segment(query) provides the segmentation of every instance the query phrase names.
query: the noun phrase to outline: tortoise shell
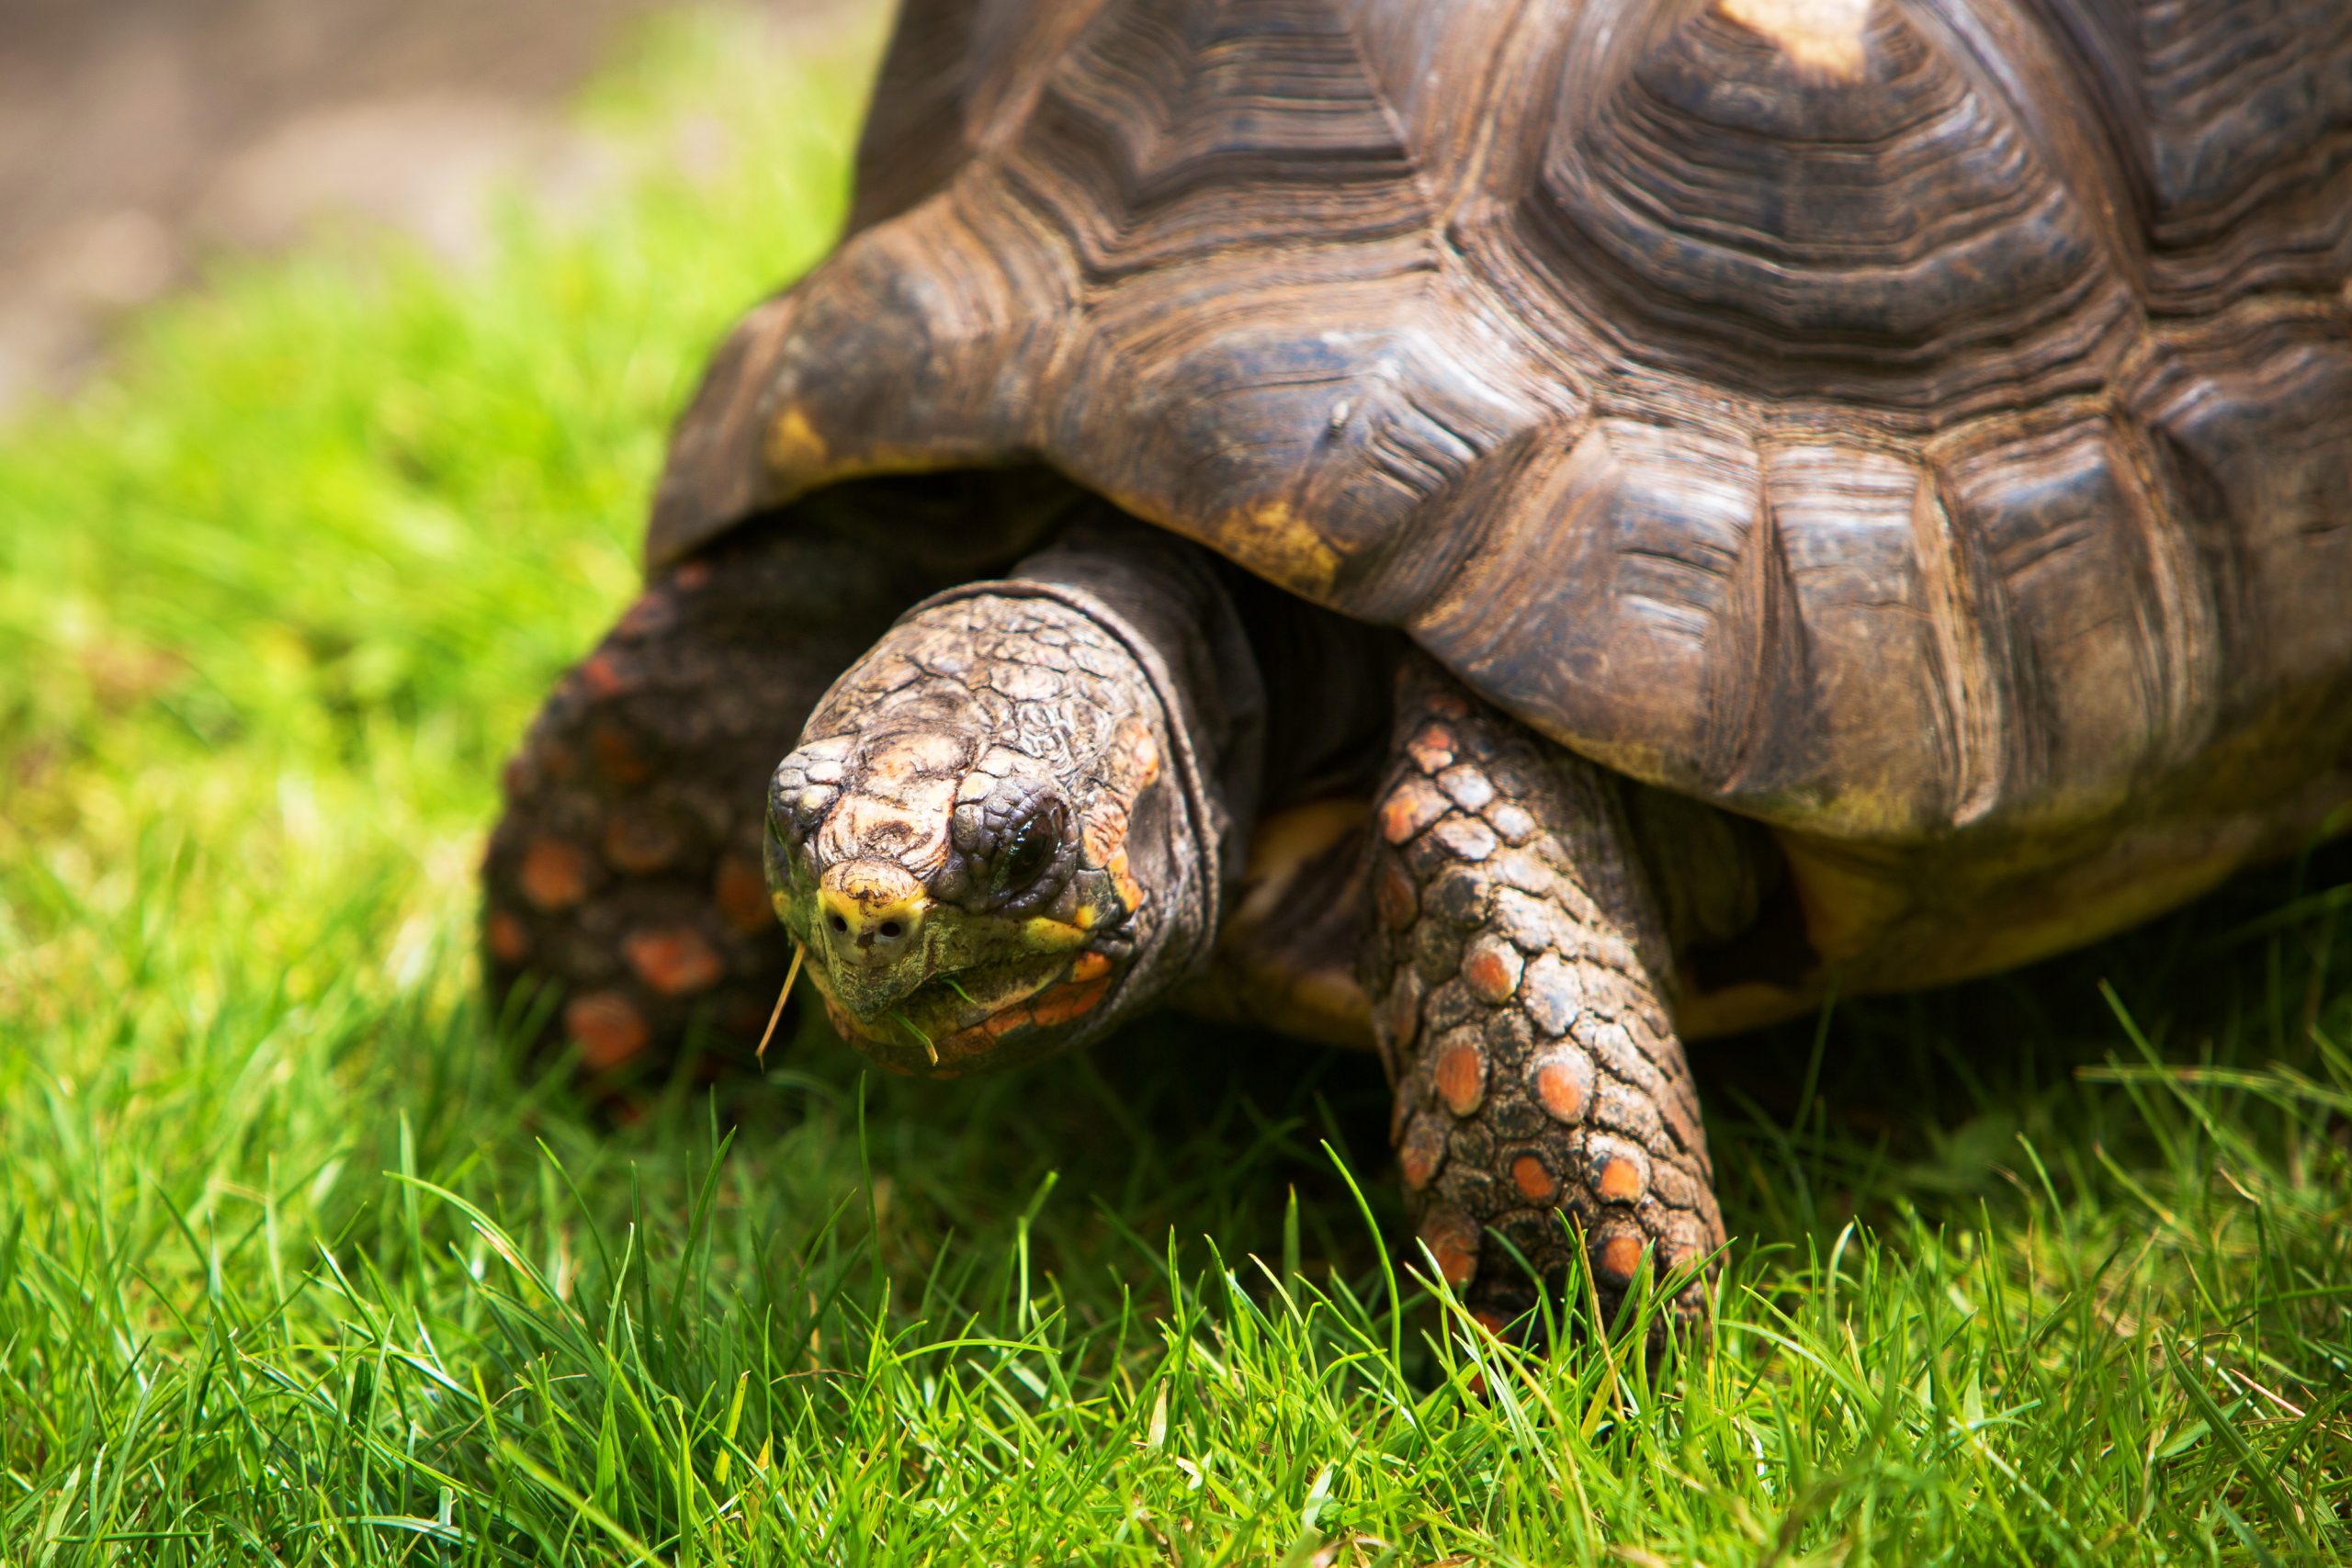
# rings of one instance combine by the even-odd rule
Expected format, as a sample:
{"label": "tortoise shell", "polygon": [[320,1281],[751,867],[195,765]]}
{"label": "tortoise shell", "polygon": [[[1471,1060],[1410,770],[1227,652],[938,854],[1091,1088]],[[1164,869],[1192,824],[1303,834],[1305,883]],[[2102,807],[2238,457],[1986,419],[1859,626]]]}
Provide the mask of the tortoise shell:
{"label": "tortoise shell", "polygon": [[[1773,824],[1792,844],[1884,858],[1960,842],[2018,866],[2226,800],[2247,822],[2317,819],[2287,797],[2341,799],[2352,695],[2352,6],[2336,0],[916,0],[899,20],[862,148],[853,235],[828,262],[737,330],[681,428],[649,542],[657,567],[756,511],[858,475],[1037,462],[1317,603],[1407,631],[1477,690],[1560,743],[1634,778]],[[2198,839],[2192,883],[2255,852],[2259,824]]]}

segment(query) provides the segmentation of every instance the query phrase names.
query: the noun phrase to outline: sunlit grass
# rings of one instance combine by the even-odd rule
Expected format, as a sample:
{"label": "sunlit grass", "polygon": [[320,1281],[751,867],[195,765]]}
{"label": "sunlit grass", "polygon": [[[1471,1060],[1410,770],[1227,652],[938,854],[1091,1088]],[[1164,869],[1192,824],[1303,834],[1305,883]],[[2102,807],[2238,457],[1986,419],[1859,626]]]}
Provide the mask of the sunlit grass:
{"label": "sunlit grass", "polygon": [[[625,601],[664,427],[726,321],[820,250],[839,212],[855,62],[780,62],[726,28],[662,32],[585,111],[649,155],[644,173],[561,221],[516,207],[481,268],[458,274],[364,239],[242,271],[146,321],[114,383],[0,435],[0,1562],[2078,1563],[2338,1561],[2352,1474],[2352,949],[2343,856],[2265,874],[2129,940],[1997,983],[1842,1009],[1830,1021],[1700,1052],[1735,1249],[1712,1348],[1662,1364],[1587,1349],[1528,1362],[1481,1342],[1415,1283],[1390,1190],[1382,1089],[1372,1064],[1167,1021],[1070,1063],[951,1086],[864,1078],[848,1053],[801,1043],[716,1105],[682,1085],[626,1130],[601,1129],[558,1083],[522,1076],[473,996],[470,879],[499,763],[545,687]],[[689,116],[729,127],[731,146],[691,174],[658,151]]]}

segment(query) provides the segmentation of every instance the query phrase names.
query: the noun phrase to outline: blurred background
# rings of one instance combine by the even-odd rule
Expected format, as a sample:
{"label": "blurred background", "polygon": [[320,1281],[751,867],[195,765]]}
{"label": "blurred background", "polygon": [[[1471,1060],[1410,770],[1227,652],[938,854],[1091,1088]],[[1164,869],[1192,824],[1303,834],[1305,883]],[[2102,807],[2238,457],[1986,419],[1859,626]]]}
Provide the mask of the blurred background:
{"label": "blurred background", "polygon": [[628,156],[562,111],[570,95],[676,13],[717,13],[741,47],[771,54],[777,64],[854,48],[879,32],[877,0],[0,0],[0,418],[40,390],[66,390],[89,372],[117,318],[190,281],[210,257],[278,250],[323,223],[389,224],[459,263],[479,257],[496,202],[519,191],[552,208],[585,201],[617,176]]}
{"label": "blurred background", "polygon": [[2250,876],[2128,937],[1971,987],[1866,1001],[1713,1047],[1702,1069],[1736,1253],[1717,1375],[1653,1396],[1603,1358],[1561,1359],[1508,1400],[1432,1395],[1454,1353],[1427,1303],[1389,1314],[1377,1243],[1404,1232],[1376,1062],[1176,1021],[1042,1069],[946,1084],[881,1076],[815,1036],[708,1092],[683,1074],[617,1127],[529,1062],[478,987],[475,876],[503,764],[546,693],[638,593],[645,509],[673,420],[728,323],[825,254],[843,220],[850,150],[887,17],[877,0],[0,0],[0,1558],[11,1562],[352,1564],[1051,1561],[1376,1562],[2343,1562],[2294,1537],[2352,1519],[2352,847]]}

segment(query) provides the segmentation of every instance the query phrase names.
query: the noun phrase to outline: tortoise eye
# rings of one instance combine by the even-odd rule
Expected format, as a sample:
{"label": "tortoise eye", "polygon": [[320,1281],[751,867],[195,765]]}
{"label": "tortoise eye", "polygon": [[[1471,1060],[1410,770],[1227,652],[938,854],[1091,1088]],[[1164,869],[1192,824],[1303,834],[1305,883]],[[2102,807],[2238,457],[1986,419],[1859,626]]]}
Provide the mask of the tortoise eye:
{"label": "tortoise eye", "polygon": [[994,883],[1000,895],[1016,895],[1033,886],[1053,863],[1067,828],[1067,811],[1060,802],[1053,802],[1027,817],[1011,831],[997,857]]}

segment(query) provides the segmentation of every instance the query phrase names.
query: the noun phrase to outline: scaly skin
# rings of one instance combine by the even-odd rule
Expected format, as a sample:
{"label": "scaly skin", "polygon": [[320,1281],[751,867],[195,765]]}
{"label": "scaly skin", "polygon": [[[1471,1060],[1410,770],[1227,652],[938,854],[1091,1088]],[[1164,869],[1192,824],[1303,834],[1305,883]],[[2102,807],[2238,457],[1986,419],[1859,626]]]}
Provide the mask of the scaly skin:
{"label": "scaly skin", "polygon": [[1257,742],[1255,698],[1256,680],[1229,604],[1198,552],[1153,531],[1129,525],[1087,528],[1003,580],[957,589],[911,611],[830,691],[771,784],[768,870],[779,909],[839,1032],[890,1069],[944,1077],[1033,1059],[1098,1035],[1204,964],[1238,861],[1234,815],[1246,812]]}
{"label": "scaly skin", "polygon": [[[1343,1034],[1351,1007],[1325,972],[1356,916],[1322,908],[1349,887],[1338,860],[1363,819],[1340,801],[1268,825],[1258,859],[1298,865],[1257,887],[1240,871],[1264,771],[1258,667],[1227,591],[1199,551],[1154,530],[1096,522],[998,581],[967,584],[882,626],[905,583],[853,544],[784,531],[754,532],[661,579],[554,695],[509,773],[510,806],[489,854],[486,931],[496,985],[548,973],[566,987],[561,1025],[595,1072],[639,1064],[673,1049],[698,1008],[748,1041],[797,940],[836,1028],[886,1067],[943,1077],[1032,1059],[1097,1037],[1214,964],[1241,1003],[1276,1005]],[[1650,1258],[1682,1268],[1721,1241],[1696,1103],[1660,987],[1668,947],[1611,781],[1476,699],[1416,654],[1399,676],[1394,761],[1371,818],[1369,996],[1397,1098],[1396,1137],[1418,1228],[1442,1270],[1498,1327],[1535,1300],[1505,1240],[1554,1280],[1571,1259],[1558,1209],[1589,1238],[1594,1276],[1611,1310]],[[772,778],[765,842],[749,802],[802,706],[844,665]],[[878,634],[862,658],[842,644]]]}
{"label": "scaly skin", "polygon": [[559,682],[504,773],[505,810],[491,839],[484,868],[483,940],[492,996],[501,1000],[528,976],[557,988],[550,1030],[575,1046],[590,1077],[666,1073],[697,1018],[727,1044],[747,1051],[769,1015],[791,952],[769,901],[763,870],[762,807],[766,777],[823,690],[909,600],[937,584],[849,538],[752,527],[655,580],[592,654]]}
{"label": "scaly skin", "polygon": [[[1516,1248],[1548,1286],[1567,1270],[1581,1235],[1606,1322],[1645,1268],[1687,1270],[1724,1240],[1699,1106],[1664,991],[1671,963],[1654,898],[1636,861],[1612,780],[1469,694],[1425,656],[1410,655],[1399,675],[1394,758],[1375,807],[1371,873],[1374,910],[1368,979],[1376,1029],[1396,1098],[1393,1129],[1416,1229],[1442,1272],[1488,1325],[1499,1328],[1535,1304],[1534,1285],[1503,1243]],[[1690,1317],[1702,1310],[1702,1282],[1694,1277],[1678,1293],[1673,1311]]]}

